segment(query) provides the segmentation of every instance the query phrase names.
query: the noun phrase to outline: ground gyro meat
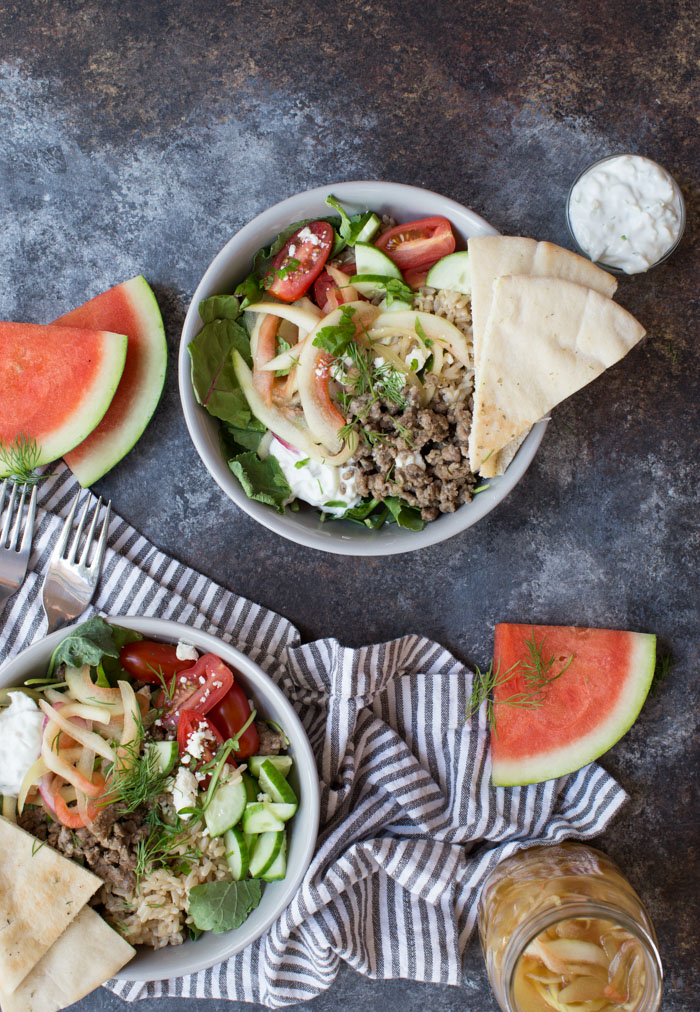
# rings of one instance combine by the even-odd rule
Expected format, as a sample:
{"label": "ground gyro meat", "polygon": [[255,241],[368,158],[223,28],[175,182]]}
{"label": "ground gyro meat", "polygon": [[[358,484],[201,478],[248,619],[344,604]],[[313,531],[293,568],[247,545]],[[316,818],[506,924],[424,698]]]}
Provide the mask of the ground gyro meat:
{"label": "ground gyro meat", "polygon": [[[372,404],[364,428],[370,435],[363,437],[355,457],[358,472],[357,489],[361,495],[381,499],[398,495],[410,505],[420,507],[423,520],[434,520],[441,513],[453,512],[460,505],[471,500],[476,480],[469,467],[467,442],[471,419],[471,410],[462,398],[454,396],[454,388],[444,388],[439,386],[427,406],[420,407],[415,388],[406,393],[406,407],[402,410],[382,399]],[[360,415],[367,402],[359,396],[350,405],[350,412]]]}

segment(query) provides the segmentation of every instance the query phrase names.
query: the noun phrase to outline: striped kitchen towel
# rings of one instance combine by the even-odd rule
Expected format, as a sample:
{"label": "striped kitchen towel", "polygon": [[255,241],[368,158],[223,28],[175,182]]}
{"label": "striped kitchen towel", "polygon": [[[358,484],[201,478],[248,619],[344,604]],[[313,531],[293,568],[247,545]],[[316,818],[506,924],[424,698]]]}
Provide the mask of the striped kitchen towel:
{"label": "striped kitchen towel", "polygon": [[[109,982],[107,986],[126,1000],[155,996],[227,998],[261,1003],[273,1009],[312,998],[331,985],[342,960],[373,978],[404,978],[458,985],[462,978],[462,955],[474,929],[481,884],[498,861],[528,843],[592,838],[602,831],[627,798],[621,787],[596,764],[557,780],[525,788],[495,789],[491,784],[485,713],[465,720],[472,674],[443,647],[416,634],[360,649],[347,649],[333,639],[301,645],[299,633],[287,620],[236,595],[162,554],[117,516],[112,517],[107,559],[94,607],[106,614],[138,614],[164,617],[206,629],[245,651],[269,673],[297,708],[316,756],[321,784],[321,825],[316,853],[299,890],[282,916],[257,942],[224,963],[191,976],[150,983]],[[0,638],[0,663],[43,633],[39,591],[50,551],[77,488],[69,472],[62,469],[44,483],[30,574],[20,592],[8,602]]]}

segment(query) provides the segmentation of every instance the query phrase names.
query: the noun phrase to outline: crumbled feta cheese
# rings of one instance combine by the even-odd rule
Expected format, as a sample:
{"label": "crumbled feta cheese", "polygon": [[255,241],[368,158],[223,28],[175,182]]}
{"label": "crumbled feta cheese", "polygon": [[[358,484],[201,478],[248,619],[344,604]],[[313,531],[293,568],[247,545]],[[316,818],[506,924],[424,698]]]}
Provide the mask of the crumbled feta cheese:
{"label": "crumbled feta cheese", "polygon": [[260,802],[270,802],[271,800],[269,794],[262,792],[257,794],[257,800]]}
{"label": "crumbled feta cheese", "polygon": [[222,686],[222,682],[218,680],[214,680],[212,684],[214,688],[219,688]]}
{"label": "crumbled feta cheese", "polygon": [[418,345],[410,350],[405,360],[411,371],[419,371],[425,364],[430,354],[427,348]]}
{"label": "crumbled feta cheese", "polygon": [[315,246],[321,245],[322,241],[320,237],[313,233],[307,225],[298,232],[298,239]]}
{"label": "crumbled feta cheese", "polygon": [[192,756],[188,754],[186,754],[182,756],[181,761],[182,764],[189,764],[191,760]]}
{"label": "crumbled feta cheese", "polygon": [[419,451],[400,451],[395,458],[395,465],[397,470],[413,466],[418,467],[425,471],[426,465],[425,461]]}
{"label": "crumbled feta cheese", "polygon": [[198,652],[194,646],[184,641],[178,641],[176,648],[176,656],[178,660],[190,660],[197,661],[199,656]]}
{"label": "crumbled feta cheese", "polygon": [[204,753],[204,746],[206,741],[215,741],[215,737],[203,721],[189,736],[186,747],[186,752],[195,759],[199,759],[203,757]]}
{"label": "crumbled feta cheese", "polygon": [[[178,769],[173,785],[172,794],[175,811],[179,813],[182,809],[194,806],[196,802],[198,787],[197,781],[191,771],[186,767],[181,765]],[[183,820],[189,818],[189,813],[182,813]]]}

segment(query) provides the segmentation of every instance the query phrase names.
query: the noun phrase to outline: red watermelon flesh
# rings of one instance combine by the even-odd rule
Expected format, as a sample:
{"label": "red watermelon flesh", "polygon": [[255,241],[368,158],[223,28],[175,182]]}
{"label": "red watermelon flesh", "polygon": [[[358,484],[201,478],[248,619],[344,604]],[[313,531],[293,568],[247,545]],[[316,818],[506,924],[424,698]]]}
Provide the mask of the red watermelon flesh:
{"label": "red watermelon flesh", "polygon": [[0,438],[7,446],[23,435],[36,440],[40,453],[38,464],[54,460],[76,446],[99,422],[107,410],[123,372],[126,354],[127,339],[123,334],[70,327],[1,322],[0,329]]}
{"label": "red watermelon flesh", "polygon": [[55,323],[81,328],[115,330],[128,336],[126,363],[119,386],[106,414],[94,431],[77,447],[63,456],[82,486],[86,487],[99,479],[128,453],[142,434],[154,412],[163,389],[167,359],[167,347],[161,313],[152,290],[143,276],[137,276],[95,297],[83,305],[60,317]]}
{"label": "red watermelon flesh", "polygon": [[[513,668],[513,676],[497,686],[494,696],[495,732],[492,736],[492,778],[495,785],[520,785],[545,781],[577,770],[606,752],[633,724],[649,691],[655,667],[655,635],[591,628],[498,624],[495,631],[494,668],[501,676]],[[505,703],[514,695],[533,691],[523,672],[532,659],[526,641],[534,641],[545,664],[554,657],[554,663],[546,676],[558,674],[573,655],[571,663],[561,676],[544,687],[538,707],[524,707]]]}

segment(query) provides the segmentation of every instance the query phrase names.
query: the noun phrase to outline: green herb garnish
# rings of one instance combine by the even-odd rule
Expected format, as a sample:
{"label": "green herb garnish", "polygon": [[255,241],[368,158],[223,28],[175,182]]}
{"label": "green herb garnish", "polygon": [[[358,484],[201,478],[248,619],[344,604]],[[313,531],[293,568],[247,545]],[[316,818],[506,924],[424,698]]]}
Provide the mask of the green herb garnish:
{"label": "green herb garnish", "polygon": [[41,453],[35,439],[20,432],[11,443],[0,439],[0,473],[4,476],[19,484],[35,485],[48,475],[38,475],[34,473],[36,468],[39,464]]}

